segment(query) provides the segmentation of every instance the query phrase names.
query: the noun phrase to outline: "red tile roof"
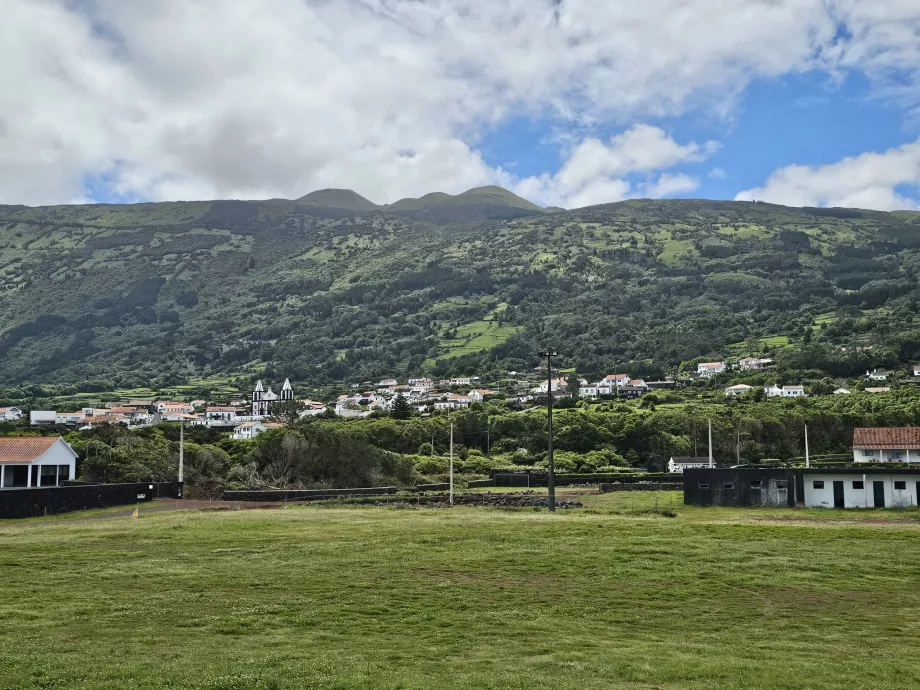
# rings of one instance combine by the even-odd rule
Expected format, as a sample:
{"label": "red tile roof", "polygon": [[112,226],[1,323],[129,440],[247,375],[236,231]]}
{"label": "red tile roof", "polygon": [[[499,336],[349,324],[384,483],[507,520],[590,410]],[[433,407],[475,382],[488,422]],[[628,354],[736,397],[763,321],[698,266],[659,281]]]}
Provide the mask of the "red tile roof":
{"label": "red tile roof", "polygon": [[0,463],[30,463],[45,454],[61,437],[55,436],[51,437],[0,437]]}
{"label": "red tile roof", "polygon": [[853,447],[857,449],[920,449],[920,427],[897,427],[895,428],[854,428],[854,436]]}

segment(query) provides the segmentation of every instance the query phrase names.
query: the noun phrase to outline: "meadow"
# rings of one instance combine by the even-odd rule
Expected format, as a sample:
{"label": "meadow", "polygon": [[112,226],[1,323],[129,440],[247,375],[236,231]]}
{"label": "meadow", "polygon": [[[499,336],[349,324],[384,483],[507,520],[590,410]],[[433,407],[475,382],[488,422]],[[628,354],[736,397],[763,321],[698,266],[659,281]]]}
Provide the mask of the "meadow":
{"label": "meadow", "polygon": [[920,640],[920,514],[914,511],[822,511],[702,509],[683,507],[677,493],[584,495],[585,509],[573,511],[340,507],[292,507],[272,510],[150,513],[139,518],[67,519],[0,523],[0,574],[6,595],[0,601],[0,689],[39,688],[742,688],[894,688],[920,685],[920,672],[911,660]]}

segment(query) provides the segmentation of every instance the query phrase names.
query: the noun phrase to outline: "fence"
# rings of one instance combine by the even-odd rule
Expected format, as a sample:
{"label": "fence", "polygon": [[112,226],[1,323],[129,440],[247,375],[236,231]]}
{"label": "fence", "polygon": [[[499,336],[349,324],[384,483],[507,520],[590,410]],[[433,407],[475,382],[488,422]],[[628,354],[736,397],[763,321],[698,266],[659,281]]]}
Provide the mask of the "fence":
{"label": "fence", "polygon": [[323,500],[353,496],[377,496],[394,494],[398,491],[396,487],[371,487],[367,488],[333,489],[281,490],[237,490],[223,491],[222,500],[231,501],[266,502],[298,502]]}
{"label": "fence", "polygon": [[182,492],[182,484],[174,482],[162,483],[148,482],[117,484],[101,484],[68,482],[66,486],[41,488],[9,489],[0,490],[0,519],[36,517],[88,509],[103,508],[149,501],[158,497],[181,498]]}

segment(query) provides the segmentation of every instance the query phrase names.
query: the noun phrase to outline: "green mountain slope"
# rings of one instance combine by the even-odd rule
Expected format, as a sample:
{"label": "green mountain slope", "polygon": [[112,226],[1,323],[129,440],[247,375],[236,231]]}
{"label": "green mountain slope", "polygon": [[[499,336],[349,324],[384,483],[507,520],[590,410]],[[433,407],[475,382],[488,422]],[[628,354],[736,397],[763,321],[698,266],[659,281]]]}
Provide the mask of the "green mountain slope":
{"label": "green mountain slope", "polygon": [[358,211],[370,211],[380,207],[354,191],[345,189],[325,189],[312,192],[298,199],[298,202],[320,207],[341,208]]}
{"label": "green mountain slope", "polygon": [[[771,350],[775,356],[801,357],[800,366],[849,376],[868,366],[892,366],[920,358],[917,273],[920,268],[920,214],[826,209],[794,209],[759,203],[686,200],[626,202],[548,214],[519,206],[512,195],[488,188],[436,201],[434,208],[354,209],[329,204],[354,202],[339,193],[303,200],[239,201],[42,207],[0,206],[0,386],[36,382],[94,382],[124,387],[179,382],[189,377],[265,366],[264,376],[285,375],[300,381],[363,380],[422,371],[434,374],[519,370],[536,365],[535,350],[553,346],[583,373],[607,373],[632,361],[634,372],[652,375],[695,358]],[[526,216],[505,218],[487,215],[503,205]],[[477,203],[454,203],[466,195]]]}

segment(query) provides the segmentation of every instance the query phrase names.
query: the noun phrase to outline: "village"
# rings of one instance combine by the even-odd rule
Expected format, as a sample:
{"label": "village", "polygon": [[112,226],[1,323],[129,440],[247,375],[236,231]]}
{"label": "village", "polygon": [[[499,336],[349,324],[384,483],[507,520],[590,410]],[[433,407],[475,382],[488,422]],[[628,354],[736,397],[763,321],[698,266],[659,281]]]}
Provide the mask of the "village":
{"label": "village", "polygon": [[[392,412],[395,405],[424,417],[465,409],[476,403],[498,398],[522,410],[545,402],[549,391],[557,402],[572,398],[571,387],[577,384],[576,398],[590,400],[633,400],[652,392],[681,389],[706,384],[719,375],[748,374],[769,371],[774,363],[770,358],[745,357],[733,362],[723,361],[700,362],[690,374],[649,381],[622,373],[607,375],[594,383],[573,374],[566,376],[554,371],[554,378],[540,378],[545,370],[539,367],[528,374],[514,371],[508,372],[508,378],[484,388],[480,376],[465,376],[436,380],[423,376],[346,384],[353,392],[339,394],[328,402],[298,397],[289,379],[285,379],[277,392],[259,380],[247,398],[240,397],[219,401],[201,399],[179,400],[134,399],[107,403],[101,407],[86,407],[76,411],[30,410],[14,406],[0,407],[0,421],[17,422],[27,416],[30,425],[36,427],[67,427],[83,430],[106,424],[136,429],[167,422],[175,422],[227,431],[233,440],[249,440],[268,430],[282,426],[279,416],[282,412],[287,419],[324,415],[345,418],[362,418]],[[752,397],[756,394],[766,398],[795,399],[811,395],[803,384],[753,386],[745,383],[735,383],[724,388],[725,399]],[[895,372],[874,369],[865,373],[859,391],[869,394],[889,393]],[[920,382],[920,364],[897,376],[911,383]],[[855,391],[842,386],[833,390],[833,395],[848,395]]]}

